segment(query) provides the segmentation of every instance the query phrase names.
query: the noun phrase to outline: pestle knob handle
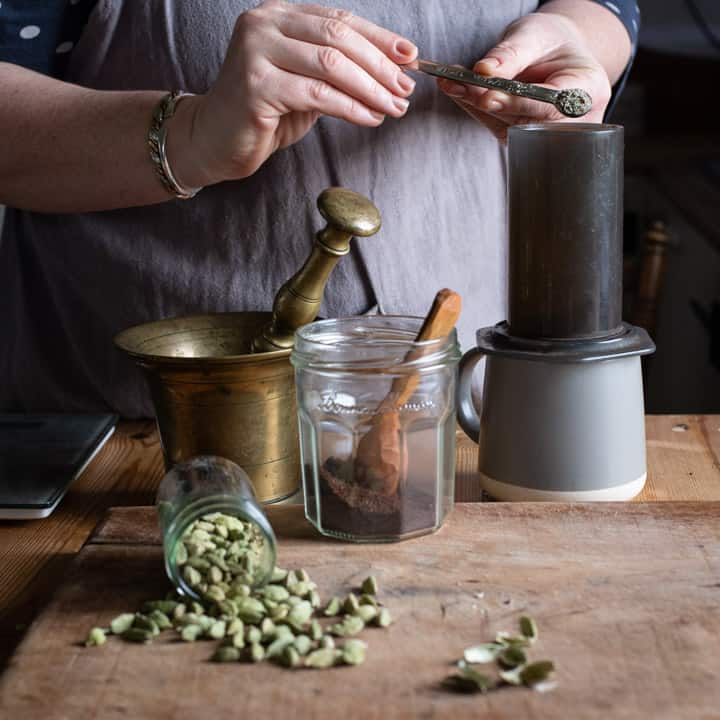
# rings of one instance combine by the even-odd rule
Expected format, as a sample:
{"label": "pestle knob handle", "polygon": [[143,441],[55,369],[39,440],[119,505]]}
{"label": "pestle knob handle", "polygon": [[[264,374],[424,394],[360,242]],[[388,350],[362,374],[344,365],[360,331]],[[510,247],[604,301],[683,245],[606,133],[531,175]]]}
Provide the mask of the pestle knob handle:
{"label": "pestle knob handle", "polygon": [[323,190],[317,200],[318,209],[327,223],[326,227],[317,233],[311,253],[302,268],[280,288],[274,299],[272,320],[252,342],[252,352],[264,352],[290,349],[294,342],[294,333],[297,328],[314,320],[318,314],[327,280],[338,261],[350,251],[350,242],[353,236],[366,237],[375,234],[381,227],[381,216],[375,205],[362,195],[344,188],[334,187]]}

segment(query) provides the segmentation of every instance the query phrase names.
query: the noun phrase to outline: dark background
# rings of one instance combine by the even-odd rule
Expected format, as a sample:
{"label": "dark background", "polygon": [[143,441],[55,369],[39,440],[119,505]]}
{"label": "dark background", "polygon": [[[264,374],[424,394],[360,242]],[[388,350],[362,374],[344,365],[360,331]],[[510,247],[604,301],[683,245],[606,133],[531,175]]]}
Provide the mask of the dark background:
{"label": "dark background", "polygon": [[[720,137],[720,2],[716,0],[641,0],[642,22],[639,50],[625,90],[611,120],[626,126],[625,257],[626,319],[647,325],[658,347],[656,354],[645,361],[647,412],[711,413],[720,411]],[[656,288],[649,293],[654,303],[644,318],[640,315],[638,279],[643,270]],[[667,239],[657,246],[647,242],[647,229],[653,222],[663,222]]]}

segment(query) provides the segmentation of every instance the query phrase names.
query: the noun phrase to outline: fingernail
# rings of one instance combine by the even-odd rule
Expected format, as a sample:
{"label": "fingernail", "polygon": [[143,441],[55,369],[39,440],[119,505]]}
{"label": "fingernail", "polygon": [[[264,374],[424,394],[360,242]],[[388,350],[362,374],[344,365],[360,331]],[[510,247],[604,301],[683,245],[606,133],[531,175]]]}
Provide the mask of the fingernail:
{"label": "fingernail", "polygon": [[398,84],[404,91],[409,93],[413,91],[416,84],[414,80],[404,73],[400,73],[397,78]]}
{"label": "fingernail", "polygon": [[498,59],[493,57],[489,57],[477,62],[474,68],[475,72],[480,66],[484,66],[489,69],[494,69],[500,66],[500,62]]}
{"label": "fingernail", "polygon": [[486,107],[489,112],[503,112],[504,106],[501,102],[496,100],[492,100],[487,103]]}
{"label": "fingernail", "polygon": [[414,45],[408,41],[402,39],[395,42],[395,50],[397,54],[406,56],[410,56],[414,53],[415,49]]}
{"label": "fingernail", "polygon": [[393,103],[397,110],[401,111],[402,113],[406,112],[409,106],[408,100],[401,98],[395,97],[393,99]]}
{"label": "fingernail", "polygon": [[465,96],[467,92],[467,89],[464,84],[449,82],[443,84],[443,90],[449,95],[456,97],[461,97]]}
{"label": "fingernail", "polygon": [[384,114],[380,113],[370,110],[368,110],[368,115],[369,113],[370,117],[376,121],[381,122],[384,120]]}

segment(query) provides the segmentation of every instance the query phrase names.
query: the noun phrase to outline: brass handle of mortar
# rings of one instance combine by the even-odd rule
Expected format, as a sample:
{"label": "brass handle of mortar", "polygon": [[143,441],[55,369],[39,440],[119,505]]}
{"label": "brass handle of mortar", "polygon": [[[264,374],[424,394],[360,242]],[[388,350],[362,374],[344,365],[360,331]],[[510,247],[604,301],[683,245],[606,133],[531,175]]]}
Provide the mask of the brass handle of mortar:
{"label": "brass handle of mortar", "polygon": [[324,190],[318,198],[317,207],[328,225],[317,233],[312,251],[302,268],[280,288],[274,299],[272,320],[252,342],[252,352],[263,352],[289,349],[293,346],[295,329],[313,321],[318,313],[327,281],[338,260],[350,252],[350,242],[353,236],[366,237],[375,234],[381,226],[381,216],[375,205],[362,195],[340,187],[333,187]]}

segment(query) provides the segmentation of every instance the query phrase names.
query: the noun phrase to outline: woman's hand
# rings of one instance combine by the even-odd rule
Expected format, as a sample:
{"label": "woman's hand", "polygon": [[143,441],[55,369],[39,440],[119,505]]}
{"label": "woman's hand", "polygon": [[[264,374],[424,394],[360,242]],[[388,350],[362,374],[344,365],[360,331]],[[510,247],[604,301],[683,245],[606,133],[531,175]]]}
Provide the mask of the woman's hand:
{"label": "woman's hand", "polygon": [[[611,95],[611,87],[607,72],[593,54],[585,39],[573,21],[559,14],[545,13],[534,13],[521,18],[509,26],[499,44],[492,49],[473,67],[477,73],[539,84],[558,89],[580,88],[586,90],[594,100],[592,110],[578,121],[601,122]],[[505,140],[508,126],[532,122],[572,121],[560,113],[550,104],[440,79],[439,87],[472,116],[484,124],[499,138]]]}
{"label": "woman's hand", "polygon": [[328,115],[362,126],[379,126],[387,116],[398,118],[405,114],[415,83],[396,64],[409,62],[417,56],[417,48],[409,41],[348,12],[315,5],[297,5],[275,0],[270,0],[239,16],[223,66],[217,80],[207,94],[183,100],[171,122],[179,127],[172,144],[174,128],[169,131],[169,157],[180,182],[189,187],[245,177],[255,172],[274,151],[298,141],[308,132],[320,115]]}

